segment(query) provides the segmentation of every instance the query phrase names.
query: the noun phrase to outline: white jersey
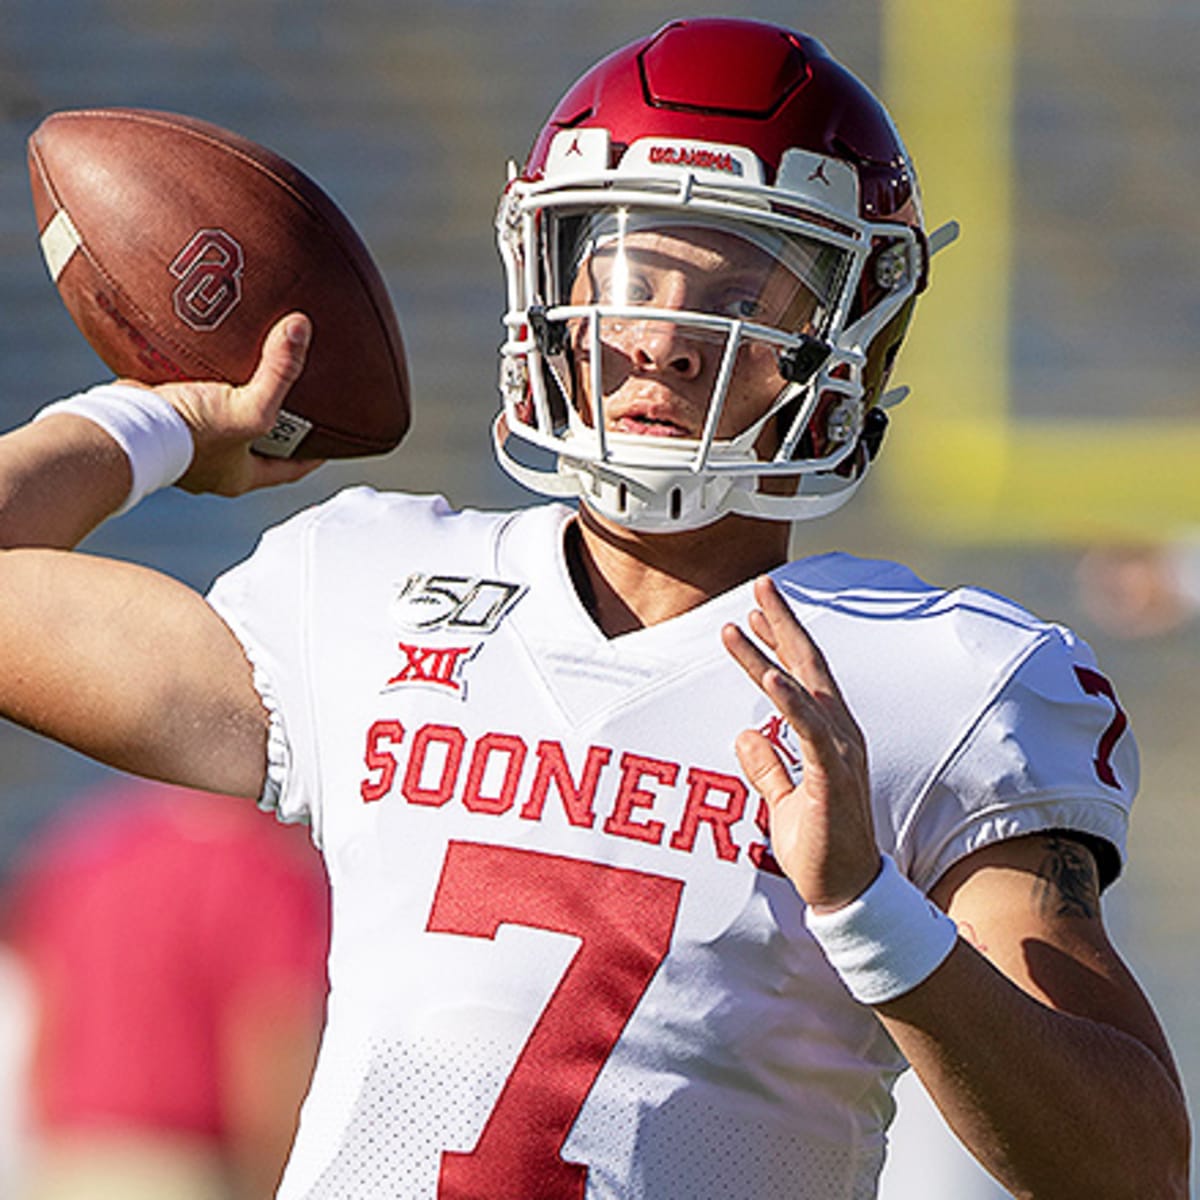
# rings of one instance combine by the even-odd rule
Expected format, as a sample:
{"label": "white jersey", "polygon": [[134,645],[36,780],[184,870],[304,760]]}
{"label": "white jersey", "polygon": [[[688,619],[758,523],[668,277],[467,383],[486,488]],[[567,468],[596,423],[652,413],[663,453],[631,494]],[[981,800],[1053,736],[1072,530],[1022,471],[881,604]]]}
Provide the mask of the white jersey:
{"label": "white jersey", "polygon": [[[761,727],[792,755],[791,733],[722,647],[717,631],[753,607],[748,584],[667,622],[607,640],[573,590],[562,547],[569,509],[549,505],[508,514],[454,513],[442,500],[352,490],[268,533],[253,557],[217,582],[210,600],[243,641],[273,721],[270,799],[285,819],[309,820],[327,861],[334,897],[330,1011],[321,1056],[281,1195],[289,1200],[408,1198],[495,1200],[827,1200],[873,1196],[892,1110],[890,1086],[905,1064],[872,1012],[854,1002],[804,929],[802,903],[769,854],[761,799],[747,791],[732,746],[742,727]],[[982,591],[936,591],[898,565],[831,554],[782,567],[774,576],[829,660],[869,744],[879,844],[922,889],[964,854],[997,840],[1052,827],[1086,832],[1122,848],[1137,768],[1132,738],[1086,647],[1068,633]]]}

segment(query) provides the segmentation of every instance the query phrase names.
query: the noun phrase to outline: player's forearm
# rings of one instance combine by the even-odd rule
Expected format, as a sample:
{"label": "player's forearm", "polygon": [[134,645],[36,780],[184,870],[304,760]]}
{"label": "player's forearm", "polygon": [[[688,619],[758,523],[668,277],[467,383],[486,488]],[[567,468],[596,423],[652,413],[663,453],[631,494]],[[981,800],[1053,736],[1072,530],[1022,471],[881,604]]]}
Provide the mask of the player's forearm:
{"label": "player's forearm", "polygon": [[73,547],[122,504],[130,489],[131,475],[128,461],[116,442],[91,422],[76,416],[58,415],[21,428],[0,438],[0,547],[37,546],[65,549]]}
{"label": "player's forearm", "polygon": [[1098,1022],[1054,1011],[1025,993],[962,941],[940,969],[913,991],[876,1009],[962,1141],[1015,1196],[1053,1200],[1149,1197],[1185,1200],[1188,1194],[1189,1130],[1185,1103],[1171,1069],[1146,1045],[1124,1032]]}

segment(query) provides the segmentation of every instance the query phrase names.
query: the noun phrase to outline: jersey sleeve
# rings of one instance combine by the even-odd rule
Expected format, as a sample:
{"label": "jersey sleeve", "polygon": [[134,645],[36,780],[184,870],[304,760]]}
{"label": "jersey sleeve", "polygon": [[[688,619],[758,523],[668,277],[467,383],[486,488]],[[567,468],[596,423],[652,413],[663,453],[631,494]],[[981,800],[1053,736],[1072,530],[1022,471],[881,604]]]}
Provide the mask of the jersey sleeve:
{"label": "jersey sleeve", "polygon": [[1100,672],[1088,647],[1062,627],[1052,627],[986,706],[933,779],[904,832],[911,856],[910,877],[927,891],[953,862],[990,843],[1050,829],[1073,831],[1106,844],[1100,871],[1105,884],[1117,874],[1124,859],[1130,806],[1137,789],[1139,774],[1137,746],[1111,682]]}
{"label": "jersey sleeve", "polygon": [[313,715],[305,649],[307,639],[310,548],[316,510],[309,510],[266,532],[250,557],[217,578],[206,598],[238,638],[253,669],[254,682],[270,718],[267,777],[259,805],[288,822],[306,821],[312,824],[314,840],[320,840],[315,773],[304,755],[304,748],[313,746]]}

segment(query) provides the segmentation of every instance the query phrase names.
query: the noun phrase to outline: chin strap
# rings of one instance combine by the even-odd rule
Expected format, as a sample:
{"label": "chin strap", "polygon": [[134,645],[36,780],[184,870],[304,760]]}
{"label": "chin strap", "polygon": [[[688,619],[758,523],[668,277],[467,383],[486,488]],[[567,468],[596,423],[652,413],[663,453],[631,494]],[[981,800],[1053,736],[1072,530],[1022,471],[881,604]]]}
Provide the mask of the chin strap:
{"label": "chin strap", "polygon": [[576,497],[579,493],[578,487],[567,477],[548,471],[528,467],[516,460],[506,449],[506,443],[511,435],[504,412],[500,412],[492,424],[493,447],[502,469],[519,483],[535,493],[559,497]]}

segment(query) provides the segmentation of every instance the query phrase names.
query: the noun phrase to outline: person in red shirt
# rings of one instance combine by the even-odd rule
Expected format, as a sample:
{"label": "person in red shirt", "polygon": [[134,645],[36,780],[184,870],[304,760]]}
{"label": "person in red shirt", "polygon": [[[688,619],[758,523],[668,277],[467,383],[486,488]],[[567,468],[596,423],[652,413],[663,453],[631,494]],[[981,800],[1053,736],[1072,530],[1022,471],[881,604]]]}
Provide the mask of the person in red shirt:
{"label": "person in red shirt", "polygon": [[309,1079],[323,1015],[328,941],[328,885],[305,831],[285,827],[225,797],[124,781],[50,825],[16,872],[9,901],[9,936],[32,981],[38,1015],[28,1103],[36,1140],[27,1188],[31,1200],[69,1200],[73,1197],[246,1200],[273,1192],[295,1130],[298,1108]]}

